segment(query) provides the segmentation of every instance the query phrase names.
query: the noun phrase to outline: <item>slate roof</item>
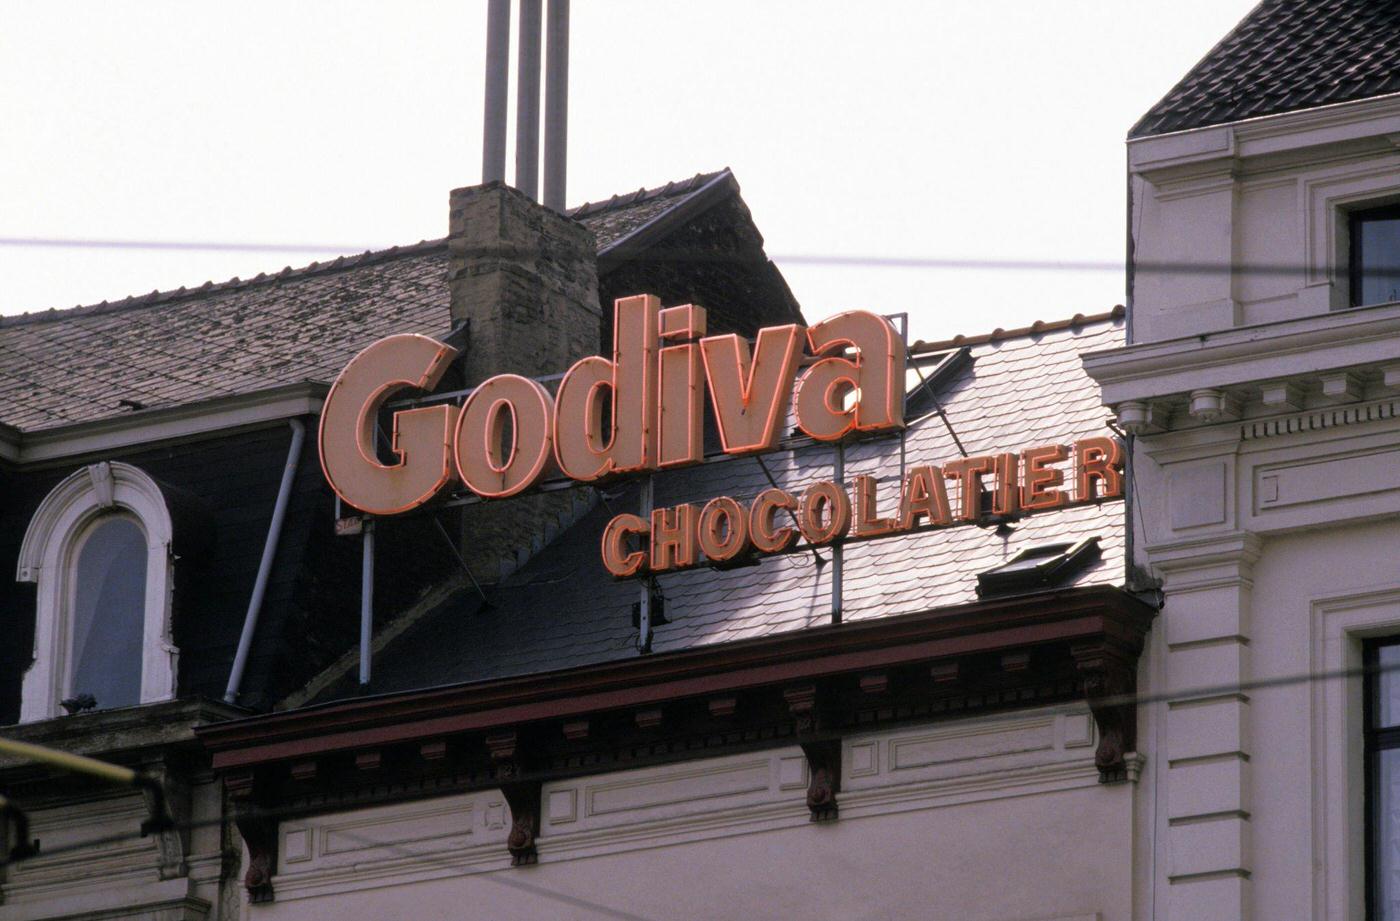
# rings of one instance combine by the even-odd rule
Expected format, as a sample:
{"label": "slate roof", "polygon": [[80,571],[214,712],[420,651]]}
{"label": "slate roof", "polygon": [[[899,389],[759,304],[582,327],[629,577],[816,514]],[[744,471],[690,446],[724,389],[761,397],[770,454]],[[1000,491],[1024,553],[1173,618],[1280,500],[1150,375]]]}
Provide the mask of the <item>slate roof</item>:
{"label": "slate roof", "polygon": [[1130,139],[1400,92],[1400,0],[1263,0],[1128,132]]}
{"label": "slate roof", "polygon": [[[603,569],[598,552],[601,529],[614,512],[637,510],[635,485],[607,499],[500,585],[485,608],[474,595],[461,596],[424,618],[376,657],[372,692],[407,690],[564,668],[637,655],[630,608],[639,596],[638,582],[614,582]],[[1072,324],[1046,324],[1034,335],[969,338],[973,361],[943,386],[939,396],[950,422],[971,454],[1010,450],[1108,433],[1098,390],[1081,368],[1080,354],[1123,344],[1121,309]],[[1005,537],[990,527],[964,526],[849,545],[845,549],[844,617],[852,621],[974,602],[977,575],[1028,547],[1098,536],[1103,556],[1068,584],[1123,584],[1123,504],[1113,502],[1024,517]],[[653,649],[658,652],[795,630],[830,621],[831,564],[818,567],[809,552],[766,559],[759,566],[723,571],[701,569],[659,577],[669,623],[656,628]],[[656,475],[657,506],[728,495],[747,500],[769,485],[757,460],[745,457]],[[899,473],[899,438],[855,445],[847,449],[847,474],[870,473],[881,477],[881,511],[893,514]],[[764,457],[774,477],[787,489],[832,476],[833,448],[815,445]],[[906,440],[907,463],[939,463],[959,456],[947,427],[936,415],[911,424]],[[344,685],[325,696],[353,692]]]}
{"label": "slate roof", "polygon": [[[151,294],[92,306],[0,317],[0,424],[30,431],[277,387],[307,381],[330,383],[352,356],[375,340],[390,333],[417,332],[441,336],[450,329],[446,241],[439,239],[251,278]],[[680,208],[722,179],[733,183],[728,169],[574,208],[570,213],[596,233],[600,256],[653,222]]]}

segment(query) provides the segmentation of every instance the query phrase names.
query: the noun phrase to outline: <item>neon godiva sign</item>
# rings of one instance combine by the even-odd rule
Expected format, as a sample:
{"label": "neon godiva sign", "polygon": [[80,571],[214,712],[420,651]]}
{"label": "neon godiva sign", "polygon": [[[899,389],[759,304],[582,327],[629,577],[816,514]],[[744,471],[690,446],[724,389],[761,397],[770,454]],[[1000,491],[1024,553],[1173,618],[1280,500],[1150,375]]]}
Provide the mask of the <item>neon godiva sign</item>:
{"label": "neon godiva sign", "polygon": [[[475,388],[460,408],[445,403],[394,412],[390,445],[397,462],[381,462],[375,442],[376,424],[385,402],[404,389],[431,390],[458,353],[456,349],[423,335],[394,335],[372,344],[346,366],[327,395],[319,435],[323,470],[331,486],[346,503],[372,514],[392,516],[428,503],[455,478],[482,498],[506,498],[530,489],[552,473],[581,482],[690,465],[703,461],[703,403],[708,389],[723,450],[730,454],[761,453],[777,447],[788,406],[793,405],[800,429],[817,440],[836,441],[853,431],[890,431],[903,425],[904,347],[888,320],[868,312],[850,311],[805,329],[797,323],[761,329],[753,345],[736,335],[706,336],[706,312],[695,305],[662,309],[654,296],[637,296],[616,301],[613,357],[591,356],[578,361],[565,373],[554,397],[536,381],[514,374],[496,375]],[[817,359],[797,373],[807,348]]]}
{"label": "neon godiva sign", "polygon": [[[790,324],[761,329],[752,344],[736,335],[707,336],[705,309],[690,305],[662,309],[656,296],[644,295],[616,301],[613,355],[584,357],[566,372],[553,396],[535,380],[513,374],[496,375],[475,388],[460,407],[445,403],[397,410],[392,416],[389,463],[381,459],[376,443],[377,422],[388,401],[405,390],[431,391],[459,352],[429,336],[393,335],[370,345],[346,366],[327,395],[319,431],[321,462],[327,480],[344,502],[372,515],[395,515],[423,506],[456,481],[484,499],[512,497],[558,475],[580,482],[689,466],[703,461],[704,404],[707,393],[723,451],[730,455],[756,454],[776,449],[790,408],[800,430],[817,441],[838,442],[855,432],[895,432],[904,425],[905,347],[889,321],[873,313],[852,310],[808,327]],[[984,513],[983,494],[990,487],[993,514],[1015,514],[1122,496],[1121,447],[1110,438],[1092,438],[1068,447],[1056,445],[911,468],[901,485],[898,516],[879,518],[875,479],[855,476],[851,489],[833,482],[816,483],[797,495],[776,488],[763,492],[746,508],[730,497],[654,511],[647,517],[617,515],[602,535],[603,564],[619,578],[734,560],[752,552],[777,553],[804,546],[977,521]],[[1071,480],[1059,465],[1073,460]],[[783,526],[780,513],[797,527]]]}

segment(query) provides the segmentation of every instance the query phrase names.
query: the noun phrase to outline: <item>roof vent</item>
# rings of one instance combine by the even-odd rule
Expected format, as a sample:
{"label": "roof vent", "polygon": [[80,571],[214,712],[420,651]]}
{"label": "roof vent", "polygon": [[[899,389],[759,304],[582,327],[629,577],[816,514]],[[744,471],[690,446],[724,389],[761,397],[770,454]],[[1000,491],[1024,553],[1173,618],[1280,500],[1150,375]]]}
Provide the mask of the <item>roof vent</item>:
{"label": "roof vent", "polygon": [[909,357],[906,375],[905,418],[917,420],[929,414],[936,414],[939,406],[938,395],[972,363],[971,348],[962,347],[942,355],[918,355]]}
{"label": "roof vent", "polygon": [[1094,536],[1076,543],[1058,543],[1029,548],[1021,551],[1005,563],[978,574],[977,595],[983,598],[1023,593],[1062,585],[1101,556],[1098,537]]}

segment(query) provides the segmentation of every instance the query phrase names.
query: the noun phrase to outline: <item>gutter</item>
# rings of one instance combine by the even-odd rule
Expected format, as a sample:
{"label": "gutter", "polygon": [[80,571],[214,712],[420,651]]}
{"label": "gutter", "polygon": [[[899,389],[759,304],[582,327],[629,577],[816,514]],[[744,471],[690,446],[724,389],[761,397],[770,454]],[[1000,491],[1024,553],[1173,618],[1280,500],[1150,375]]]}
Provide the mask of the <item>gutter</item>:
{"label": "gutter", "polygon": [[225,703],[236,703],[252,643],[284,522],[290,494],[305,436],[305,425],[300,419],[292,419],[287,421],[292,430],[292,437],[265,545],[224,699]]}

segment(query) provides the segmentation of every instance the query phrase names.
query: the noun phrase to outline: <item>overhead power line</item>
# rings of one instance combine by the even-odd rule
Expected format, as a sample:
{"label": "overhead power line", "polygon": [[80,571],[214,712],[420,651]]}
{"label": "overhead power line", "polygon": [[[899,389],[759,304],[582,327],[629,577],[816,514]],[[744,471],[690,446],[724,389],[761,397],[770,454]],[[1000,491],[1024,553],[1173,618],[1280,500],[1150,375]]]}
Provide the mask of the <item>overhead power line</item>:
{"label": "overhead power line", "polygon": [[[781,253],[769,255],[774,262],[792,266],[812,266],[874,269],[1123,272],[1126,265],[1120,260],[974,258],[950,256],[886,256],[851,254]],[[0,237],[0,247],[29,248],[171,251],[297,253],[350,255],[391,248],[383,245],[300,242],[264,242],[24,237]],[[1253,263],[1140,260],[1134,263],[1135,271],[1184,275],[1235,274],[1296,275],[1306,269],[1302,262]],[[661,248],[650,259],[700,262],[735,261],[734,255]],[[1374,266],[1373,271],[1400,276],[1400,266]]]}
{"label": "overhead power line", "polygon": [[273,243],[214,241],[138,240],[82,238],[0,237],[0,246],[22,248],[157,250],[229,252],[334,253],[342,254],[363,252],[368,249],[383,248],[345,244],[310,243]]}

